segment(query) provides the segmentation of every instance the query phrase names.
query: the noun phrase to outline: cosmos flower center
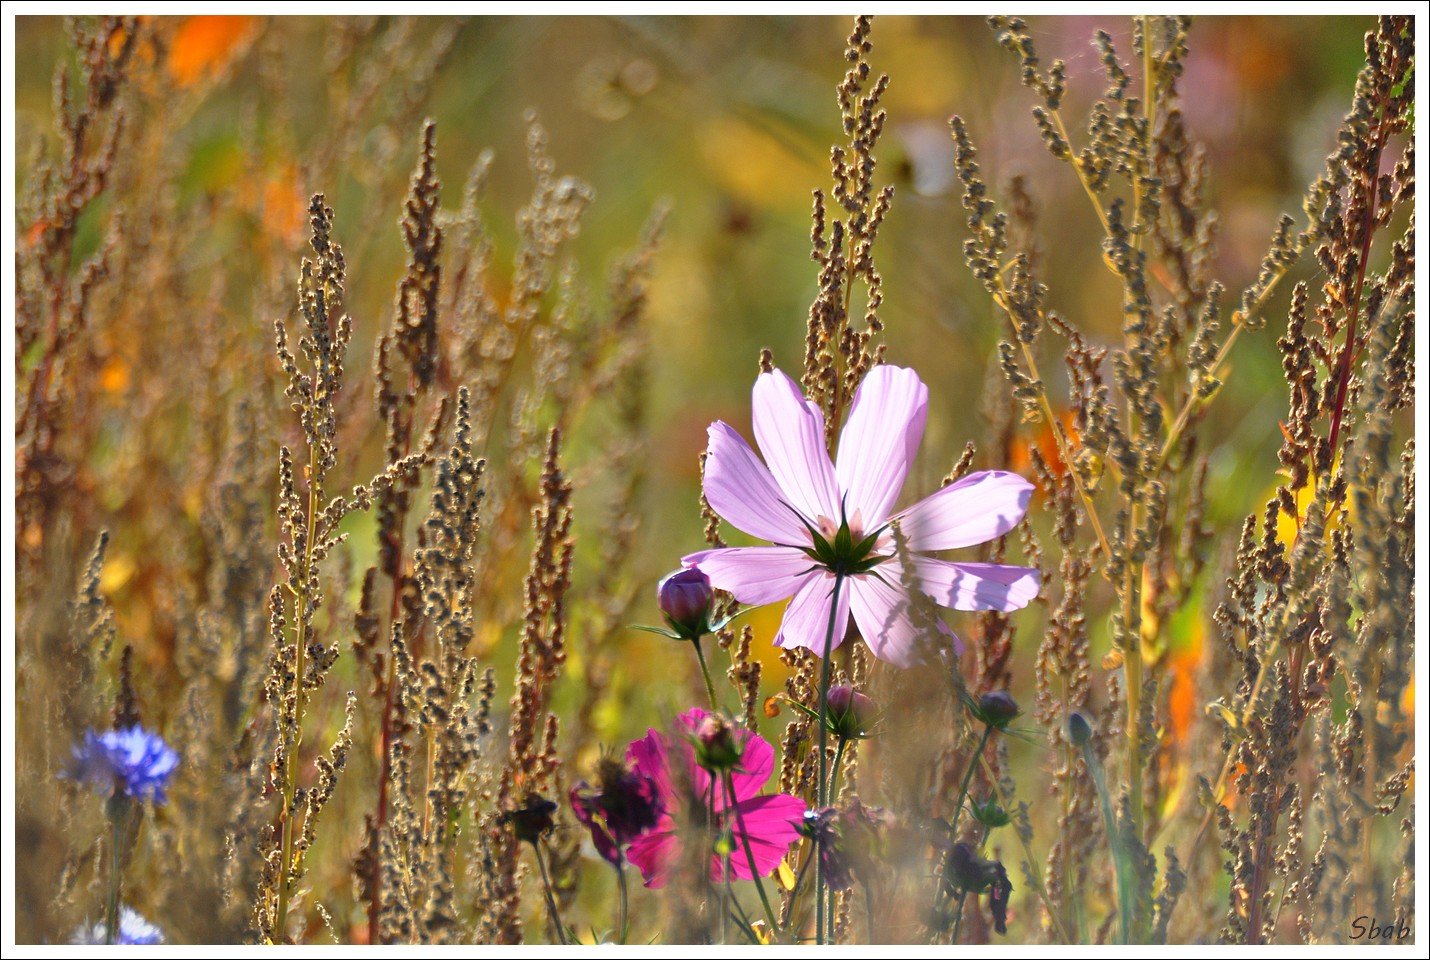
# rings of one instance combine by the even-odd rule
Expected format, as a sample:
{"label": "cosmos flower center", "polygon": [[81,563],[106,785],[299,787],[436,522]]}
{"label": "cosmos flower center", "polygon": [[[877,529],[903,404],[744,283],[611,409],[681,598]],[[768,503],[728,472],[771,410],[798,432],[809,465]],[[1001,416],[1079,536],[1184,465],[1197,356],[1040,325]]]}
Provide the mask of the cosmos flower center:
{"label": "cosmos flower center", "polygon": [[828,516],[820,515],[814,525],[800,517],[810,537],[811,544],[799,548],[821,566],[838,576],[854,576],[867,573],[880,563],[890,559],[890,555],[875,553],[880,547],[887,547],[885,528],[881,527],[865,534],[862,514],[856,509],[853,518],[844,515],[838,523]]}

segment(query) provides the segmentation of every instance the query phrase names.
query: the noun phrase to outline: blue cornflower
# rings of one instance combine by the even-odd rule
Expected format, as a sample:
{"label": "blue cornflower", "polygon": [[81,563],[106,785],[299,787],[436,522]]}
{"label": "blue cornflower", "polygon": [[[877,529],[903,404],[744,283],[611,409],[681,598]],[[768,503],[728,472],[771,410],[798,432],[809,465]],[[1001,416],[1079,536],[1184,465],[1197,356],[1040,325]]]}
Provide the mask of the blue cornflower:
{"label": "blue cornflower", "polygon": [[[154,945],[164,943],[164,936],[160,929],[129,907],[121,907],[114,944],[119,945]],[[71,943],[79,945],[102,945],[108,943],[106,923],[102,921],[94,924],[85,923],[72,934]]]}
{"label": "blue cornflower", "polygon": [[137,724],[126,729],[86,732],[83,743],[73,748],[74,763],[68,775],[74,780],[89,783],[103,794],[114,793],[127,795],[142,800],[148,798],[158,805],[166,802],[165,791],[181,758],[158,734],[149,732]]}

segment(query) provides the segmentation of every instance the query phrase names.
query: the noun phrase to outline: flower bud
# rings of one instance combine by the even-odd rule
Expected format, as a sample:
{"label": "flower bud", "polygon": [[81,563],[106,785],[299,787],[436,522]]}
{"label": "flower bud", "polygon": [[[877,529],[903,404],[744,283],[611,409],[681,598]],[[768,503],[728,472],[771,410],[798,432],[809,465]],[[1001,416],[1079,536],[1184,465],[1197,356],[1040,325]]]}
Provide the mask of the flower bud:
{"label": "flower bud", "polygon": [[511,827],[514,834],[518,839],[535,845],[542,836],[554,829],[555,823],[553,816],[558,806],[555,802],[546,799],[537,794],[529,794],[520,807],[508,810],[503,814],[503,820]]}
{"label": "flower bud", "polygon": [[982,695],[979,699],[976,712],[979,719],[988,725],[1001,730],[1006,728],[1011,721],[1020,715],[1021,711],[1013,697],[1005,691],[994,691]]}
{"label": "flower bud", "polygon": [[700,720],[695,732],[695,753],[698,766],[713,772],[722,772],[736,769],[742,758],[742,752],[727,721],[717,714],[708,714]]}
{"label": "flower bud", "polygon": [[847,740],[867,738],[877,719],[877,708],[875,702],[866,695],[855,690],[852,685],[840,684],[830,688],[827,695],[827,714],[829,730],[837,737]]}
{"label": "flower bud", "polygon": [[1075,711],[1067,717],[1067,736],[1074,746],[1082,747],[1090,743],[1093,735],[1091,724],[1085,715],[1079,711]]}
{"label": "flower bud", "polygon": [[658,587],[658,604],[672,629],[684,639],[695,639],[710,631],[709,616],[713,599],[713,590],[709,578],[697,566],[674,572],[662,580]]}

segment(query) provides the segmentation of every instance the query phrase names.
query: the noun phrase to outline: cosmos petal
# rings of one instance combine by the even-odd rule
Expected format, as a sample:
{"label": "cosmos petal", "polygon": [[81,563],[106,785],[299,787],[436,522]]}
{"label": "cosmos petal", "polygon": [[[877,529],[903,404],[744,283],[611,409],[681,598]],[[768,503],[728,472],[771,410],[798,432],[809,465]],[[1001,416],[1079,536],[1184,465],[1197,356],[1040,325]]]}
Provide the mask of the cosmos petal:
{"label": "cosmos petal", "polygon": [[[875,656],[902,668],[918,665],[927,660],[926,652],[934,643],[941,647],[945,642],[927,636],[927,631],[918,627],[912,618],[909,594],[901,584],[902,568],[895,559],[878,566],[876,574],[857,576],[851,580],[851,610],[861,634]],[[950,639],[960,651],[961,645],[938,616],[932,616],[932,626],[941,636]]]}
{"label": "cosmos petal", "polygon": [[[703,489],[706,500],[718,515],[738,529],[755,537],[777,543],[800,545],[811,542],[807,530],[795,510],[794,502],[782,492],[770,470],[757,456],[739,433],[723,422],[717,421],[708,428],[708,446],[704,470]],[[806,517],[812,522],[818,515],[812,512]]]}
{"label": "cosmos petal", "polygon": [[811,519],[839,517],[838,484],[827,451],[823,413],[814,403],[805,399],[797,384],[781,371],[775,370],[758,376],[753,392],[753,427],[757,443],[785,501]]}
{"label": "cosmos petal", "polygon": [[[809,574],[789,603],[774,643],[778,647],[805,647],[822,657],[829,628],[835,579],[834,575],[825,569]],[[843,639],[848,626],[851,591],[847,580],[839,590],[838,608],[834,615],[834,628],[830,649],[838,648]]]}
{"label": "cosmos petal", "polygon": [[902,513],[898,518],[909,549],[916,551],[933,551],[966,547],[990,541],[1011,531],[1024,517],[1034,486],[1018,474],[1002,471],[984,471],[971,474],[929,496]]}
{"label": "cosmos petal", "polygon": [[681,561],[685,567],[695,566],[705,573],[715,587],[730,592],[740,603],[759,605],[785,599],[793,595],[815,567],[814,561],[802,551],[791,547],[738,547],[707,550],[684,556]]}
{"label": "cosmos petal", "polygon": [[867,532],[877,527],[885,520],[898,497],[923,435],[928,413],[928,390],[913,370],[880,364],[868,372],[858,389],[839,443],[836,473],[848,515],[853,523],[857,510],[861,529]]}
{"label": "cosmos petal", "polygon": [[627,851],[627,860],[638,868],[646,888],[659,889],[665,885],[681,849],[681,844],[673,828],[673,822],[667,818],[664,822],[664,829],[642,836],[631,843]]}
{"label": "cosmos petal", "polygon": [[949,562],[927,557],[916,557],[914,562],[921,588],[942,606],[965,611],[991,610],[1009,612],[1023,608],[1039,595],[1040,575],[1038,569],[998,564]]}

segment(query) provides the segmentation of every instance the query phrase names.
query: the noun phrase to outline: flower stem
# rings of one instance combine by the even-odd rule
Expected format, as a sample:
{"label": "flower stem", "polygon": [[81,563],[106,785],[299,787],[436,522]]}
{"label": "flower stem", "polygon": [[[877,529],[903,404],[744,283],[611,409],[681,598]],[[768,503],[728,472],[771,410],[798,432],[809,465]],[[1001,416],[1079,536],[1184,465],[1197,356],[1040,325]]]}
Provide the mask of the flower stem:
{"label": "flower stem", "polygon": [[109,813],[112,831],[111,865],[110,882],[106,904],[105,923],[105,943],[111,945],[116,944],[118,939],[120,898],[122,877],[121,848],[123,841],[123,832],[122,821],[125,814],[119,807],[117,795],[110,803]]}
{"label": "flower stem", "polygon": [[[820,694],[818,773],[817,797],[819,809],[828,805],[828,758],[827,754],[828,738],[828,706],[827,699],[832,673],[831,655],[834,644],[834,634],[838,612],[838,602],[844,575],[836,572],[832,596],[829,620],[823,650],[822,676]],[[825,934],[825,880],[821,863],[816,858],[816,944],[821,945],[827,942]]]}
{"label": "flower stem", "polygon": [[[957,800],[951,826],[951,841],[957,842],[957,830],[970,785],[973,773],[984,751],[994,729],[993,724],[986,724],[978,746],[974,753],[970,756]],[[944,902],[943,890],[947,874],[947,866],[940,873],[940,880],[935,892],[935,903],[936,913],[942,909]],[[956,942],[957,926],[956,921],[953,937],[949,943]],[[961,922],[962,902],[960,899],[958,919]]]}
{"label": "flower stem", "polygon": [[533,851],[539,867],[543,883],[543,888],[547,905],[560,945],[566,945],[565,933],[555,900],[545,862],[538,843],[532,842]]}
{"label": "flower stem", "polygon": [[830,774],[830,780],[827,795],[831,800],[836,797],[839,777],[845,751],[849,738],[840,737],[837,744],[834,764]]}
{"label": "flower stem", "polygon": [[624,946],[627,940],[629,926],[628,905],[628,894],[627,881],[624,869],[624,856],[616,866],[618,875],[619,897],[619,919],[618,923],[619,935],[619,943]]}
{"label": "flower stem", "polygon": [[719,707],[715,690],[703,651],[700,639],[697,635],[692,641],[700,666],[712,712],[719,713]]}
{"label": "flower stem", "polygon": [[797,904],[804,880],[811,862],[817,858],[817,851],[812,845],[810,854],[806,856],[797,873],[790,897],[790,904],[785,924],[781,929],[786,932],[795,920]]}
{"label": "flower stem", "polygon": [[768,922],[772,931],[778,929],[776,917],[763,885],[754,857],[744,822],[743,814],[735,800],[735,794],[732,775],[728,770],[724,772],[724,783],[727,800],[733,809],[741,841],[751,873],[754,882]]}
{"label": "flower stem", "polygon": [[[1033,855],[1029,839],[1022,830],[1015,829],[1014,833],[1018,838],[1022,847],[1034,888],[1062,942],[1066,944],[1084,944],[1088,939],[1080,933],[1077,939],[1070,937],[1063,921],[1059,914],[1054,908],[1043,884],[1040,873],[1032,869],[1031,865],[1042,861]],[[1012,796],[1004,792],[1003,788],[987,761],[985,756],[979,757],[994,790],[1005,807],[1011,809],[1014,805]],[[1073,906],[1081,927],[1082,915],[1075,900]]]}
{"label": "flower stem", "polygon": [[295,806],[298,769],[298,753],[301,748],[306,689],[305,672],[306,631],[309,615],[307,610],[309,585],[313,564],[313,546],[316,535],[316,518],[320,502],[318,448],[310,443],[307,489],[308,497],[304,551],[300,570],[299,587],[295,594],[294,605],[296,620],[294,667],[294,708],[292,720],[291,742],[287,745],[282,785],[283,793],[281,857],[276,911],[273,923],[273,933],[280,938],[284,936],[292,890],[296,811]]}

